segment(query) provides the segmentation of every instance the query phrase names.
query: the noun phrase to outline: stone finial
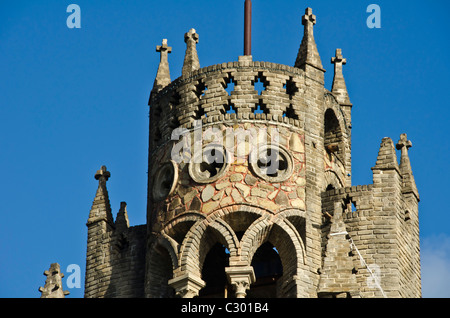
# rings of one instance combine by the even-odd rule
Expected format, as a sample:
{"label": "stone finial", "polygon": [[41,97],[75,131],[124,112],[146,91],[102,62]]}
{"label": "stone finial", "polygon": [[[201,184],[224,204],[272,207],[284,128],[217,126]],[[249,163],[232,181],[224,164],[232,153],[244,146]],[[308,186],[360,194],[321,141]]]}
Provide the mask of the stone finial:
{"label": "stone finial", "polygon": [[108,171],[107,170],[106,166],[102,166],[96,173],[95,175],[95,179],[100,181],[106,181],[108,180],[110,176],[110,172]]}
{"label": "stone finial", "polygon": [[191,29],[184,35],[186,46],[187,44],[186,51],[184,62],[182,70],[182,75],[185,75],[196,70],[200,68],[199,58],[197,53],[196,46],[199,40],[199,35],[197,34],[195,29]]}
{"label": "stone finial", "polygon": [[306,15],[302,16],[302,24],[306,26],[308,24],[312,23],[312,25],[315,25],[316,23],[316,17],[312,12],[312,8],[306,8],[305,10],[305,14]]}
{"label": "stone finial", "polygon": [[342,66],[346,64],[347,60],[343,58],[341,49],[336,49],[335,57],[332,57],[331,62],[334,66],[334,75],[332,87],[332,91],[338,100],[341,105],[351,105],[344,78],[343,73],[343,68]]}
{"label": "stone finial", "polygon": [[108,193],[106,185],[106,181],[110,178],[111,174],[107,170],[106,166],[102,166],[95,174],[95,179],[99,181],[99,185],[92,205],[87,224],[91,224],[101,220],[104,220],[113,225],[113,220]]}
{"label": "stone finial", "polygon": [[419,202],[420,200],[415,180],[413,175],[409,157],[408,151],[412,146],[412,142],[407,139],[407,134],[400,134],[400,138],[396,145],[396,150],[401,150],[401,156],[399,169],[402,176],[402,193],[413,193],[416,197]]}
{"label": "stone finial", "polygon": [[70,293],[67,291],[62,291],[62,279],[64,275],[60,270],[60,265],[57,263],[51,263],[49,270],[44,271],[44,275],[47,277],[45,283],[44,287],[39,287],[39,291],[41,292],[41,298],[66,298],[64,297]]}
{"label": "stone finial", "polygon": [[163,39],[161,45],[156,46],[156,52],[160,52],[160,62],[154,84],[152,92],[158,92],[165,87],[171,82],[169,66],[168,58],[168,54],[172,52],[172,47],[167,46],[167,39]]}
{"label": "stone finial", "polygon": [[400,138],[397,144],[396,145],[397,150],[402,150],[402,155],[404,151],[406,154],[407,152],[407,151],[411,146],[412,148],[412,143],[411,141],[407,139],[407,134],[403,133],[405,134],[401,134]]}
{"label": "stone finial", "polygon": [[305,14],[302,18],[302,23],[304,26],[304,34],[297,57],[295,64],[295,67],[300,68],[304,68],[306,64],[310,65],[322,71],[326,71],[323,68],[319,53],[318,52],[313,33],[313,27],[316,23],[316,16],[312,12],[312,8],[306,8]]}

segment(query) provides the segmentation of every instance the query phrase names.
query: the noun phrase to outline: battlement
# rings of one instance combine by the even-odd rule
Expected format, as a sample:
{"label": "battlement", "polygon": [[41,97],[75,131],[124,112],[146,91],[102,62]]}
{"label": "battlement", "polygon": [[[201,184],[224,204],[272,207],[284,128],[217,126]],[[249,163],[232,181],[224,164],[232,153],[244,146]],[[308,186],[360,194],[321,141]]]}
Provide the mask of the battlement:
{"label": "battlement", "polygon": [[195,120],[202,120],[203,124],[237,120],[241,121],[252,120],[286,124],[296,127],[302,127],[302,115],[307,107],[304,97],[306,88],[305,83],[307,76],[303,70],[285,65],[266,62],[254,62],[247,58],[239,61],[219,64],[202,68],[181,76],[157,93],[152,93],[150,100],[151,133],[155,141],[154,145],[169,140],[173,129],[181,127],[191,129]]}

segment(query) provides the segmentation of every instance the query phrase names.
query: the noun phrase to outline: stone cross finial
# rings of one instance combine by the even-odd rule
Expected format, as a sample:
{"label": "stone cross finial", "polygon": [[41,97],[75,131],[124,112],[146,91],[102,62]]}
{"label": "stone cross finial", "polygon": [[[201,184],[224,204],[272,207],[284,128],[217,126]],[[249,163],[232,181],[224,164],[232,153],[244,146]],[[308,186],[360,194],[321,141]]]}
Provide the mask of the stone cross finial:
{"label": "stone cross finial", "polygon": [[186,33],[185,34],[185,40],[186,44],[191,38],[195,43],[198,43],[199,39],[199,35],[197,34],[195,29],[193,28],[192,28]]}
{"label": "stone cross finial", "polygon": [[316,23],[316,14],[315,16],[312,12],[312,8],[306,8],[305,13],[305,14],[302,18],[302,24],[305,25],[309,22],[313,24],[314,26]]}
{"label": "stone cross finial", "polygon": [[346,86],[343,74],[343,67],[348,61],[343,57],[341,49],[336,49],[335,57],[331,57],[331,63],[334,64],[334,76],[332,86],[332,91],[335,95],[337,97],[338,101],[341,105],[351,105]]}
{"label": "stone cross finial", "polygon": [[160,61],[152,92],[158,92],[165,87],[171,82],[168,58],[168,54],[172,52],[172,47],[167,46],[167,39],[163,39],[161,45],[156,46],[156,52],[160,52]]}
{"label": "stone cross finial", "polygon": [[162,41],[162,45],[158,45],[156,48],[156,52],[160,52],[161,54],[161,56],[166,55],[172,51],[172,47],[169,47],[167,44],[167,39],[163,39]]}
{"label": "stone cross finial", "polygon": [[337,64],[345,65],[346,63],[347,62],[345,58],[343,58],[342,51],[341,49],[336,49],[336,52],[335,57],[332,57],[331,62],[331,63],[336,65]]}
{"label": "stone cross finial", "polygon": [[105,182],[109,179],[110,175],[110,174],[109,170],[108,172],[106,166],[102,166],[100,170],[97,171],[95,175],[95,179],[101,181],[105,181]]}
{"label": "stone cross finial", "polygon": [[313,32],[314,26],[316,23],[316,16],[312,12],[312,8],[305,8],[305,15],[302,16],[302,23],[304,26],[304,33],[301,45],[297,56],[296,61],[294,66],[298,68],[305,68],[305,64],[312,66],[317,69],[324,71],[321,61],[314,38]]}
{"label": "stone cross finial", "polygon": [[408,134],[404,133],[400,135],[400,139],[396,145],[396,149],[401,151],[401,155],[400,164],[399,168],[403,178],[402,187],[402,193],[413,193],[416,197],[419,202],[420,198],[417,188],[413,175],[409,157],[408,150],[412,146],[412,142],[406,138]]}
{"label": "stone cross finial", "polygon": [[199,35],[197,34],[195,29],[191,29],[184,35],[186,46],[186,52],[182,70],[182,75],[185,75],[196,70],[200,68],[200,65],[196,48],[196,44],[198,43],[199,39]]}
{"label": "stone cross finial", "polygon": [[412,148],[412,143],[411,141],[407,139],[407,134],[403,133],[405,134],[401,134],[400,139],[396,145],[397,150],[401,150],[405,149],[407,151],[411,146]]}

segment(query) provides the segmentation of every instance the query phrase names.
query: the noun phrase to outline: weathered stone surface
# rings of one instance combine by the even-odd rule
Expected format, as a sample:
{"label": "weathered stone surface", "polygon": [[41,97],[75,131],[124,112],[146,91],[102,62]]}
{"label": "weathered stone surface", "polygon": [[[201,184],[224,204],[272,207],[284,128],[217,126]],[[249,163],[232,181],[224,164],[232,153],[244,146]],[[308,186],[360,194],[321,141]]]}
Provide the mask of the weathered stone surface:
{"label": "weathered stone surface", "polygon": [[257,180],[258,179],[250,174],[247,174],[245,178],[245,182],[249,185],[252,186],[256,184]]}
{"label": "weathered stone surface", "polygon": [[303,153],[304,151],[304,147],[298,134],[297,133],[293,133],[290,138],[289,143],[289,148],[290,150],[295,152],[299,152]]}
{"label": "weathered stone surface", "polygon": [[305,205],[303,200],[299,199],[293,199],[295,200],[291,200],[291,203],[292,207],[297,208],[303,210],[305,209]]}
{"label": "weathered stone surface", "polygon": [[205,213],[209,213],[211,212],[219,206],[219,202],[215,201],[209,201],[211,202],[204,203],[202,207],[202,212]]}
{"label": "weathered stone surface", "polygon": [[278,190],[276,190],[272,192],[268,195],[267,199],[268,198],[270,200],[272,200],[277,196],[278,192]]}
{"label": "weathered stone surface", "polygon": [[238,182],[242,181],[243,177],[243,175],[239,173],[235,173],[237,174],[232,174],[230,177],[230,181],[233,182]]}
{"label": "weathered stone surface", "polygon": [[251,195],[256,196],[263,198],[266,198],[268,196],[268,192],[255,187],[251,189]]}
{"label": "weathered stone surface", "polygon": [[224,197],[220,202],[220,206],[223,207],[231,204],[233,201],[232,197]]}
{"label": "weathered stone surface", "polygon": [[202,204],[201,200],[197,197],[194,197],[189,207],[189,210],[192,210],[197,211],[201,209],[201,204]]}
{"label": "weathered stone surface", "polygon": [[171,202],[169,208],[171,210],[175,209],[181,206],[182,202],[181,204],[181,199],[179,197],[175,197]]}
{"label": "weathered stone surface", "polygon": [[243,197],[245,197],[249,195],[250,191],[250,187],[246,185],[240,183],[236,183],[235,186],[241,193]]}
{"label": "weathered stone surface", "polygon": [[250,196],[246,198],[246,201],[251,203],[256,204],[268,210],[273,212],[278,210],[279,206],[272,201],[258,197],[252,196]]}
{"label": "weathered stone surface", "polygon": [[224,190],[222,190],[220,191],[211,198],[216,201],[221,199],[224,193]]}
{"label": "weathered stone surface", "polygon": [[221,190],[223,189],[231,186],[231,183],[229,182],[220,182],[222,183],[217,183],[215,186],[217,190]]}
{"label": "weathered stone surface", "polygon": [[207,202],[208,201],[214,196],[215,192],[215,190],[213,186],[209,185],[207,185],[202,192],[201,197],[203,202]]}
{"label": "weathered stone surface", "polygon": [[248,168],[243,165],[238,165],[236,166],[235,167],[235,172],[243,173],[247,172]]}
{"label": "weathered stone surface", "polygon": [[279,191],[279,192],[276,198],[275,199],[275,203],[279,205],[288,205],[289,203],[288,197],[284,191]]}
{"label": "weathered stone surface", "polygon": [[183,196],[183,201],[186,203],[191,201],[198,193],[199,192],[195,189],[193,189],[193,190],[187,193]]}
{"label": "weathered stone surface", "polygon": [[238,190],[236,189],[232,189],[231,195],[233,199],[236,203],[239,203],[243,201],[243,199]]}

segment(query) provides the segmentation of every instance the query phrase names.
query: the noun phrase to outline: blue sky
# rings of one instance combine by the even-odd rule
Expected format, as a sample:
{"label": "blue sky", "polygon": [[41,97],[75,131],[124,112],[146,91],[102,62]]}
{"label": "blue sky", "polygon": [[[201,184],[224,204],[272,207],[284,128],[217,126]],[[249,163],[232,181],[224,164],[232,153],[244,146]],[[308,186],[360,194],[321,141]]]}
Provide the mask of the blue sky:
{"label": "blue sky", "polygon": [[[185,50],[184,33],[194,27],[201,38],[197,47],[201,67],[236,60],[243,52],[243,0],[221,1],[87,0],[1,0],[0,5],[0,196],[1,200],[0,247],[0,297],[39,297],[38,287],[45,284],[44,272],[52,262],[60,262],[63,272],[72,263],[81,267],[82,289],[71,288],[69,297],[83,297],[83,291],[87,232],[85,226],[97,186],[94,175],[101,165],[106,165],[111,174],[108,186],[113,212],[117,213],[121,201],[127,201],[131,225],[145,224],[148,138],[148,99],[159,61],[155,48],[165,37],[173,49],[169,57],[172,80],[180,76]],[[253,0],[253,60],[274,62],[293,66],[303,34],[301,20],[305,7],[312,7],[317,19],[315,38],[326,72],[326,87],[331,89],[333,66],[330,62],[336,48],[341,48],[347,63],[344,74],[353,106],[352,157],[354,185],[372,183],[372,172],[381,140],[385,135],[397,142],[401,133],[407,133],[413,145],[409,152],[421,200],[419,207],[422,260],[423,297],[450,297],[450,235],[447,197],[449,143],[447,138],[450,110],[446,95],[450,83],[448,1],[409,1],[355,0],[331,1]],[[367,5],[377,3],[381,9],[381,29],[371,29],[366,26]],[[81,29],[68,29],[66,7],[73,2],[81,7]]]}

